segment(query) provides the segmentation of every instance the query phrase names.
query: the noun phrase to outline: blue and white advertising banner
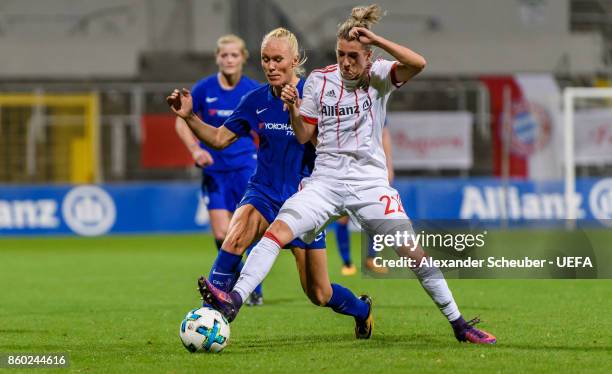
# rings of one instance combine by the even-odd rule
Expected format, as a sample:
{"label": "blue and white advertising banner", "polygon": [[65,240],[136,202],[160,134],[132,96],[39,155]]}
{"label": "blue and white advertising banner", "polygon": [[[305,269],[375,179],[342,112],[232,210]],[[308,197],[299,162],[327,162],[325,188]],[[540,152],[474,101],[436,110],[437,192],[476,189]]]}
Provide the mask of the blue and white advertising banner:
{"label": "blue and white advertising banner", "polygon": [[[0,236],[12,235],[70,235],[93,236],[108,234],[180,232],[201,232],[209,230],[209,219],[204,199],[200,195],[199,185],[195,183],[144,183],[130,184],[59,186],[0,186]],[[401,196],[405,208],[412,220],[464,220],[498,222],[505,218],[516,227],[528,226],[535,222],[564,220],[567,211],[562,182],[539,182],[515,180],[505,184],[495,178],[437,178],[433,179],[399,179],[393,184]],[[612,222],[612,178],[601,179],[589,178],[577,180],[576,193],[572,200],[576,207],[582,224],[606,226]]]}
{"label": "blue and white advertising banner", "polygon": [[[536,221],[559,221],[566,218],[567,206],[564,193],[564,185],[562,181],[536,182],[529,180],[513,180],[504,185],[500,179],[486,178],[468,178],[466,179],[415,179],[408,181],[399,181],[393,185],[402,197],[403,203],[411,219],[430,220],[471,220],[497,222],[505,218],[511,223],[529,225]],[[612,219],[612,178],[599,179],[593,178],[577,179],[575,196],[571,200],[575,207],[581,222],[590,225],[609,225]]]}
{"label": "blue and white advertising banner", "polygon": [[73,234],[85,236],[93,236],[111,233],[185,232],[208,231],[208,215],[204,199],[200,197],[200,185],[193,183],[148,183],[139,184],[60,186],[34,186],[0,187],[0,235],[61,234]]}

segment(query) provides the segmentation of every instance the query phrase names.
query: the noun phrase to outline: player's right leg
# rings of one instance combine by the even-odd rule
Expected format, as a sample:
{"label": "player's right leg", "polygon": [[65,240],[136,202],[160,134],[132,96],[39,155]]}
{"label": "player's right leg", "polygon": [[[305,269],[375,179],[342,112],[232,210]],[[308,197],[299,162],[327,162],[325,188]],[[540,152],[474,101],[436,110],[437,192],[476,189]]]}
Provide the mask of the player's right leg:
{"label": "player's right leg", "polygon": [[235,212],[229,224],[228,232],[209,274],[209,281],[218,288],[225,291],[230,291],[234,284],[241,265],[242,257],[247,248],[260,237],[264,233],[268,226],[268,222],[253,204],[246,204],[239,207]]}
{"label": "player's right leg", "polygon": [[270,226],[262,238],[252,250],[245,263],[239,278],[231,291],[217,287],[213,282],[202,277],[198,281],[199,290],[205,303],[210,305],[220,312],[231,322],[235,319],[240,309],[247,299],[258,285],[263,281],[271,269],[284,244],[277,237],[284,238],[284,243],[288,243],[293,238],[293,234],[287,225],[283,221],[276,220]]}
{"label": "player's right leg", "polygon": [[[348,199],[347,207],[360,220],[360,224],[372,235],[380,234],[385,235],[394,235],[398,233],[406,233],[414,235],[412,226],[403,209],[399,195],[395,189],[382,185],[369,187],[358,190],[355,196]],[[425,290],[451,325],[458,340],[481,344],[492,344],[496,342],[495,336],[477,329],[471,324],[463,319],[453,296],[441,271],[436,266],[417,266],[411,269]],[[396,247],[395,250],[400,257],[409,257],[419,265],[426,254],[420,246],[410,242],[407,246]]]}

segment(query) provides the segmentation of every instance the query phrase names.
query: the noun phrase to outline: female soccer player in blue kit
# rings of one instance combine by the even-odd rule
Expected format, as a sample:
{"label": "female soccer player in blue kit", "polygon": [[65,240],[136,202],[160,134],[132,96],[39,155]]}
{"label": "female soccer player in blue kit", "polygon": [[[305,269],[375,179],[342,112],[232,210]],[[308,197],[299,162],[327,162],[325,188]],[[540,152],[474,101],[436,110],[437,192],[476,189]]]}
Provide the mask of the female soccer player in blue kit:
{"label": "female soccer player in blue kit", "polygon": [[[211,229],[218,249],[220,249],[226,236],[231,218],[246,190],[248,181],[256,168],[256,148],[252,138],[244,136],[222,150],[216,150],[197,140],[183,119],[177,115],[175,127],[177,133],[191,154],[197,166],[202,168],[202,193],[208,197],[207,206],[210,218]],[[215,53],[218,72],[200,80],[193,86],[191,93],[193,100],[193,112],[205,122],[215,127],[220,127],[231,114],[245,94],[261,84],[243,75],[243,67],[249,57],[244,41],[236,35],[229,34],[220,37],[217,41],[217,47]],[[261,285],[254,290],[250,300],[255,306],[263,301]]]}
{"label": "female soccer player in blue kit", "polygon": [[[268,83],[248,93],[221,127],[211,126],[201,121],[192,111],[192,97],[188,90],[176,90],[166,99],[173,111],[185,121],[196,136],[210,147],[216,149],[223,149],[254,130],[260,138],[256,172],[251,178],[245,194],[230,223],[229,231],[211,271],[209,282],[202,277],[199,281],[201,292],[206,283],[226,291],[231,289],[235,280],[234,276],[242,255],[247,247],[260,238],[274,219],[285,200],[297,192],[301,179],[310,175],[314,164],[315,152],[312,143],[300,144],[297,140],[291,126],[289,114],[284,108],[284,104],[280,97],[283,86],[290,84],[301,93],[304,83],[298,76],[304,60],[300,60],[298,43],[293,33],[283,28],[278,28],[267,34],[262,41],[261,52],[261,63]],[[317,305],[330,307],[336,312],[354,317],[357,325],[356,332],[358,338],[368,338],[371,330],[363,325],[371,326],[370,299],[366,296],[358,298],[349,290],[337,284],[330,283],[327,271],[327,259],[325,251],[325,235],[321,232],[310,245],[298,239],[288,242],[296,258],[302,286],[311,301]]]}

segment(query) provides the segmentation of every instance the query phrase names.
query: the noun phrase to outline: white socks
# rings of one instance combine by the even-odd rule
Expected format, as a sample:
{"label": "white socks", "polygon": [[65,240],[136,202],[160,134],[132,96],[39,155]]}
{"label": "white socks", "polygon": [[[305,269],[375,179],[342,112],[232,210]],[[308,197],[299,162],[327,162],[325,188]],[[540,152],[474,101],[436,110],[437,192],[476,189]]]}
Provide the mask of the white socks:
{"label": "white socks", "polygon": [[457,320],[461,315],[445,279],[441,271],[436,267],[418,267],[412,269],[423,287],[441,311],[447,318],[449,322]]}
{"label": "white socks", "polygon": [[239,294],[244,302],[253,291],[265,278],[271,269],[281,249],[277,242],[269,238],[264,236],[251,251],[247,258],[238,280],[233,289]]}

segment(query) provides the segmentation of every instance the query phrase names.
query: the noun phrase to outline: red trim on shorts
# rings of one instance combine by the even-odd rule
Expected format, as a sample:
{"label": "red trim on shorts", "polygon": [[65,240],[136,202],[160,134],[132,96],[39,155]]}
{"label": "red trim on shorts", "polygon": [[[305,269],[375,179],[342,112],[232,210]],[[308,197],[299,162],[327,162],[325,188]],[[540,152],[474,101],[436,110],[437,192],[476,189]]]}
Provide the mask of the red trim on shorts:
{"label": "red trim on shorts", "polygon": [[400,82],[397,80],[396,71],[397,67],[399,64],[400,63],[396,61],[391,68],[390,72],[390,76],[392,84],[397,88],[399,88],[405,84],[407,82],[405,81]]}
{"label": "red trim on shorts", "polygon": [[318,119],[316,118],[305,116],[303,115],[301,116],[303,121],[311,125],[318,125]]}
{"label": "red trim on shorts", "polygon": [[343,95],[344,87],[344,82],[342,79],[341,84],[341,92],[338,99],[336,106],[337,118],[337,140],[338,148],[341,148],[340,143],[339,137],[340,119],[340,114],[339,105]]}
{"label": "red trim on shorts", "polygon": [[283,246],[278,238],[273,234],[269,231],[265,231],[267,232],[263,236],[275,242],[278,246],[282,248]]}

